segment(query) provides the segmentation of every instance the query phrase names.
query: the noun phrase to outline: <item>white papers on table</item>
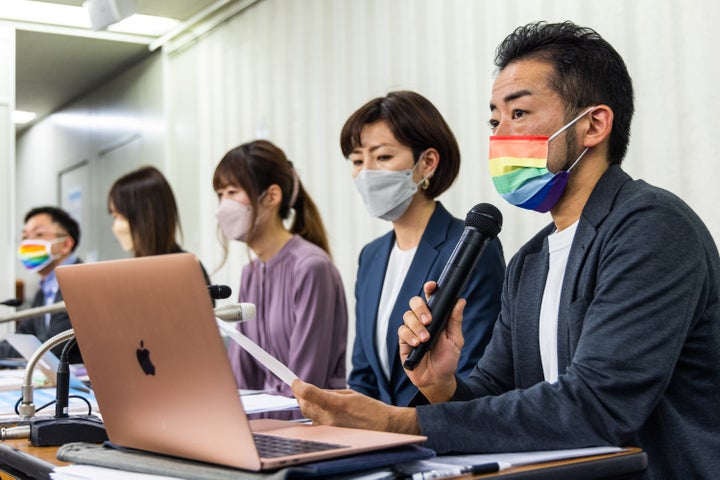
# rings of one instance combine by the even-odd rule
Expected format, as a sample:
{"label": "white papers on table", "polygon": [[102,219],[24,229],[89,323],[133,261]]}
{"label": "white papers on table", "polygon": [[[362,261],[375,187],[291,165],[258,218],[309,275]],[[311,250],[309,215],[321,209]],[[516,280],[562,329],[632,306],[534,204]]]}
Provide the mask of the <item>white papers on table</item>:
{"label": "white papers on table", "polygon": [[[23,369],[15,369],[0,370],[0,390],[17,390],[19,391],[24,382],[25,370]],[[43,374],[38,372],[37,376],[33,375],[33,383],[47,383],[47,379]]]}
{"label": "white papers on table", "polygon": [[[84,397],[90,404],[90,408],[82,399],[73,398],[69,398],[68,413],[77,414],[85,414],[89,413],[89,407],[95,415],[98,413],[98,406],[97,401],[92,390],[87,388],[80,390],[71,387],[69,393],[73,395]],[[5,423],[18,420],[15,411],[15,407],[23,397],[20,388],[16,390],[0,391],[0,423]],[[37,408],[54,401],[56,397],[56,391],[54,387],[48,388],[35,388],[33,391],[33,402]],[[51,405],[37,412],[38,416],[55,413],[55,406]]]}
{"label": "white papers on table", "polygon": [[273,395],[265,393],[254,393],[256,394],[241,395],[241,398],[245,412],[249,414],[256,413],[292,409],[299,408],[298,401],[294,398],[290,398],[278,395]]}
{"label": "white papers on table", "polygon": [[472,464],[478,464],[503,461],[514,467],[532,464],[582,457],[614,453],[622,451],[620,447],[603,446],[601,447],[592,447],[576,449],[541,451],[492,454],[463,455],[457,456],[445,456],[441,457],[443,462],[452,463],[457,465],[470,460]]}
{"label": "white papers on table", "polygon": [[95,480],[99,479],[108,480],[182,480],[176,477],[173,477],[127,471],[95,466],[78,464],[74,464],[66,466],[56,467],[50,476],[53,480]]}
{"label": "white papers on table", "polygon": [[504,453],[456,455],[440,456],[428,460],[424,460],[403,464],[406,470],[419,471],[427,471],[443,469],[454,466],[477,465],[491,463],[506,464],[510,467],[515,467],[568,459],[615,453],[623,451],[622,447],[603,446],[574,449]]}

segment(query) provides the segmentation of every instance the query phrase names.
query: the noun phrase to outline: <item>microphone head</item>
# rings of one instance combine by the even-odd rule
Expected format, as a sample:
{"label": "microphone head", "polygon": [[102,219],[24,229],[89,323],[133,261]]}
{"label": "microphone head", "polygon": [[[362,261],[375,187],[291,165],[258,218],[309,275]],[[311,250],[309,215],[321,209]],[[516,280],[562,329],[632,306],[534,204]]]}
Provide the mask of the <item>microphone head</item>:
{"label": "microphone head", "polygon": [[255,304],[249,303],[241,303],[242,317],[243,321],[251,320],[255,319],[256,315],[256,308]]}
{"label": "microphone head", "polygon": [[22,300],[18,298],[12,298],[14,299],[10,299],[0,302],[1,305],[3,305],[11,307],[17,307],[22,305]]}
{"label": "microphone head", "polygon": [[225,299],[230,297],[232,292],[230,287],[226,285],[208,285],[208,288],[211,298],[216,299]]}
{"label": "microphone head", "polygon": [[237,303],[233,304],[229,304],[214,308],[214,313],[216,317],[228,322],[233,322],[253,320],[256,315],[256,305],[249,303]]}
{"label": "microphone head", "polygon": [[473,228],[491,239],[496,237],[500,232],[502,225],[502,214],[494,205],[487,203],[481,203],[476,205],[467,213],[464,226]]}

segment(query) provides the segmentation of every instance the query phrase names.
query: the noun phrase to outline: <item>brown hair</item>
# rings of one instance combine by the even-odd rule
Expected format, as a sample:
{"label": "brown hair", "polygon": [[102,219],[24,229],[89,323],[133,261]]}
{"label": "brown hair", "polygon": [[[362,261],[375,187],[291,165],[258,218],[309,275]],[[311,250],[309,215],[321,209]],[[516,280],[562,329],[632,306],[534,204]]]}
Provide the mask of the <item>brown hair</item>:
{"label": "brown hair", "polygon": [[340,144],[343,155],[347,158],[354,149],[360,146],[360,137],[362,130],[366,125],[380,121],[385,121],[396,139],[402,144],[411,148],[416,164],[423,151],[433,147],[440,154],[440,161],[430,181],[430,186],[422,192],[430,199],[434,199],[450,187],[459,173],[460,161],[460,151],[455,136],[441,114],[429,100],[414,91],[395,91],[369,101],[350,116],[341,130]]}
{"label": "brown hair", "polygon": [[282,192],[282,202],[277,213],[283,221],[289,217],[291,209],[295,209],[295,217],[290,232],[301,236],[330,254],[326,231],[317,207],[304,188],[292,164],[281,149],[267,140],[256,140],[236,147],[227,152],[215,169],[213,180],[213,189],[218,190],[229,185],[236,186],[244,190],[251,202],[253,213],[253,225],[257,216],[259,196],[272,185],[278,185]]}
{"label": "brown hair", "polygon": [[180,248],[176,240],[176,232],[182,232],[176,202],[171,187],[163,175],[157,168],[150,166],[144,166],[117,179],[112,186],[108,195],[108,211],[113,206],[116,212],[124,216],[128,221],[134,246],[134,257],[139,257],[177,252]]}

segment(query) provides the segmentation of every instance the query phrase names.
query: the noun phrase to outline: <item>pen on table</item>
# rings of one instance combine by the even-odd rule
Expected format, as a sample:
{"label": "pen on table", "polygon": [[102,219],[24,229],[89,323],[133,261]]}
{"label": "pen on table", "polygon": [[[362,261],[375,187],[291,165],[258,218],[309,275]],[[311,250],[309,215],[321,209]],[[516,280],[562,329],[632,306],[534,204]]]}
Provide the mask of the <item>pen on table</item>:
{"label": "pen on table", "polygon": [[493,462],[482,464],[463,466],[439,470],[435,470],[423,472],[417,472],[412,475],[412,480],[420,480],[443,479],[455,477],[462,477],[497,472],[509,468],[510,464],[506,462]]}

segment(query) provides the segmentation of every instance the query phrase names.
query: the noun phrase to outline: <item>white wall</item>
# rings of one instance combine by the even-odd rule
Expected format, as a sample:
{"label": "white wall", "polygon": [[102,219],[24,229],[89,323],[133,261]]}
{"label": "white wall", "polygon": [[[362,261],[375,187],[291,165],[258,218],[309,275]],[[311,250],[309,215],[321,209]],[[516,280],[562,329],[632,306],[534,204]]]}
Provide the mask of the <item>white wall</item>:
{"label": "white wall", "polygon": [[[720,1],[704,0],[683,3],[667,0],[606,0],[602,2],[579,2],[575,0],[335,0],[263,0],[185,49],[151,64],[147,72],[137,70],[124,82],[114,82],[78,106],[100,116],[118,111],[134,117],[155,120],[166,114],[168,135],[143,129],[138,132],[153,148],[141,149],[144,162],[163,166],[178,196],[187,249],[197,253],[211,271],[221,256],[213,213],[216,205],[211,183],[213,170],[224,153],[235,145],[263,136],[282,147],[295,164],[306,187],[317,202],[329,230],[333,254],[343,276],[351,308],[357,254],[364,243],[390,228],[389,224],[369,218],[350,180],[349,164],[340,156],[338,133],[347,116],[366,101],[394,89],[414,89],[436,104],[458,137],[464,160],[458,181],[440,200],[461,219],[469,208],[482,200],[496,204],[506,217],[501,235],[507,258],[550,217],[509,207],[494,191],[486,168],[489,129],[487,123],[495,46],[514,28],[533,20],[559,21],[568,19],[594,28],[616,47],[625,60],[635,83],[637,101],[631,144],[624,168],[632,175],[668,189],[685,199],[706,222],[717,242],[720,238],[720,217],[714,209],[720,204],[720,147],[717,142],[720,74],[713,31],[720,22]],[[18,213],[37,203],[54,201],[54,177],[36,176],[37,171],[57,172],[59,160],[63,165],[82,157],[97,158],[99,143],[90,130],[70,139],[60,132],[49,133],[44,121],[20,141],[18,153]],[[212,277],[235,288],[246,256],[242,248],[235,247],[227,265]],[[99,209],[94,223],[107,221]],[[52,146],[44,146],[43,138],[52,138]],[[113,181],[92,177],[93,183]],[[149,157],[164,154],[164,161]]]}
{"label": "white wall", "polygon": [[[110,232],[111,219],[107,211],[107,196],[110,185],[119,176],[141,165],[149,164],[164,168],[166,131],[164,118],[162,60],[160,55],[155,55],[114,78],[96,91],[59,112],[51,115],[17,138],[17,186],[16,231],[21,230],[25,213],[32,208],[41,205],[66,205],[68,198],[61,198],[61,181],[68,178],[77,179],[82,197],[82,206],[69,211],[80,221],[81,238],[77,253],[86,261],[104,260],[127,257]],[[26,297],[31,298],[39,282],[38,274],[28,274],[18,265],[17,275],[26,281]]]}
{"label": "white wall", "polygon": [[[14,158],[15,154],[14,127],[11,120],[11,113],[14,109],[15,89],[15,30],[11,27],[0,25],[0,65],[9,66],[0,70],[0,195],[2,201],[0,205],[0,225],[4,226],[0,231],[0,301],[15,297],[15,263],[14,259],[15,231],[12,227],[14,217],[15,199],[15,188],[14,181],[15,171]],[[9,307],[0,306],[0,317],[13,312]],[[9,324],[0,324],[0,336],[13,327]]]}

